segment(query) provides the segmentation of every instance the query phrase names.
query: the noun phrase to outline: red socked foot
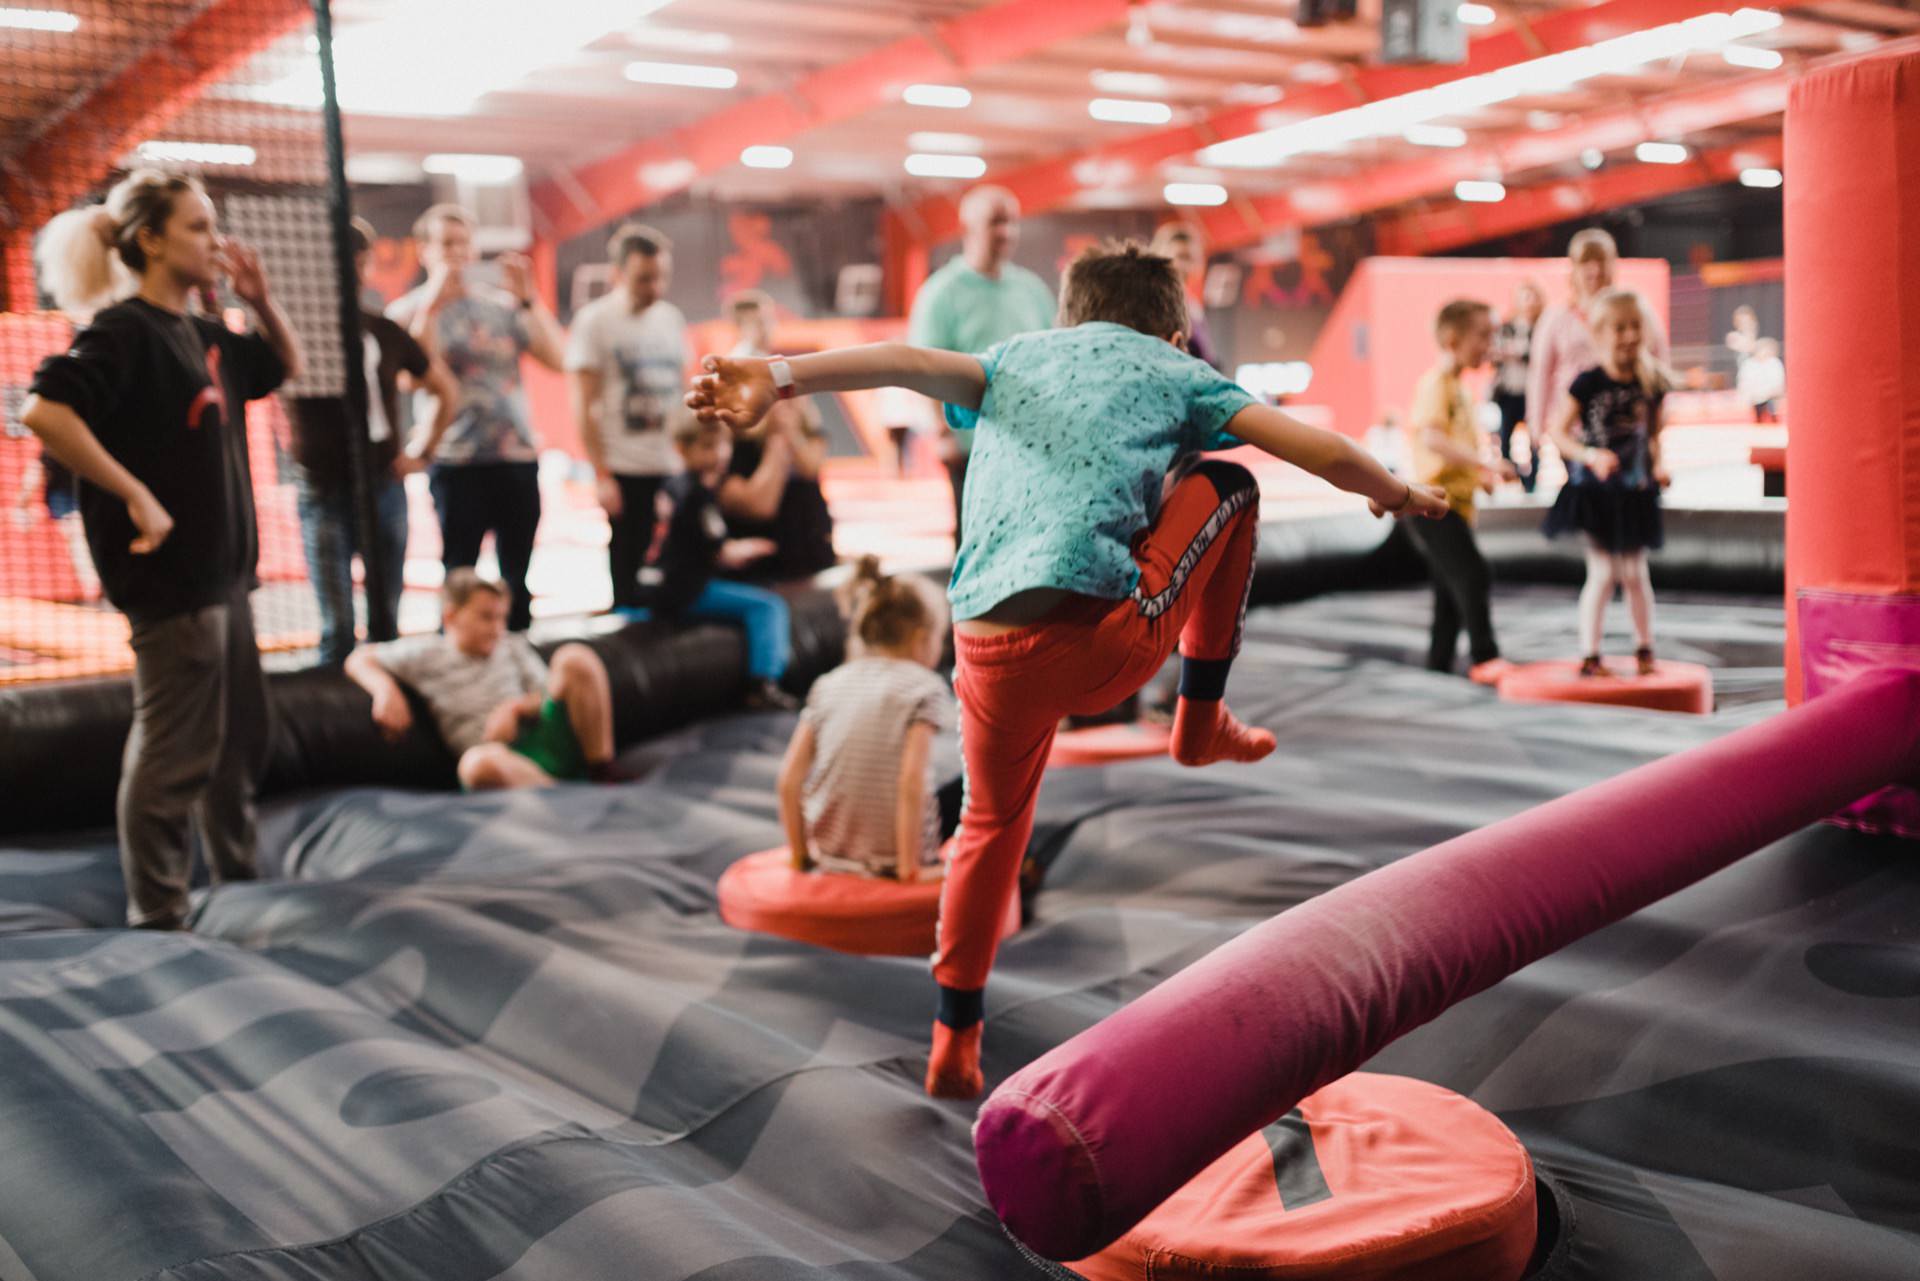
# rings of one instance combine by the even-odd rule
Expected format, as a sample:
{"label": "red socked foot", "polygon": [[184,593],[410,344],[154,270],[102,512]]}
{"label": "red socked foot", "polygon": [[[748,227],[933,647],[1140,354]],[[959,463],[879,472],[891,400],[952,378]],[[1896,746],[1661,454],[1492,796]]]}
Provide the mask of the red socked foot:
{"label": "red socked foot", "polygon": [[1276,739],[1269,731],[1247,726],[1237,720],[1220,700],[1199,700],[1182,697],[1176,707],[1171,752],[1174,759],[1183,765],[1201,766],[1221,761],[1249,763],[1262,759],[1275,749]]}
{"label": "red socked foot", "polygon": [[984,1080],[980,1067],[980,1045],[984,1024],[976,1022],[967,1028],[957,1030],[937,1020],[933,1024],[932,1044],[925,1084],[928,1096],[963,1100],[976,1098],[983,1092]]}

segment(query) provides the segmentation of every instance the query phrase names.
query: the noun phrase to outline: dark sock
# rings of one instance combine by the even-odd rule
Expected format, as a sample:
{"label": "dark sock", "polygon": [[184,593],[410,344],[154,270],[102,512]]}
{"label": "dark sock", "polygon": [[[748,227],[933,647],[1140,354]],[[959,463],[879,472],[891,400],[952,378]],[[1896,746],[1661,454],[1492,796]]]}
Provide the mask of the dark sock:
{"label": "dark sock", "polygon": [[956,1029],[964,1029],[982,1021],[984,1016],[984,989],[957,989],[942,985],[939,989],[939,1002],[936,1016],[939,1022]]}
{"label": "dark sock", "polygon": [[1183,656],[1178,691],[1180,697],[1200,701],[1217,701],[1223,698],[1226,683],[1232,664],[1232,658],[1205,660]]}

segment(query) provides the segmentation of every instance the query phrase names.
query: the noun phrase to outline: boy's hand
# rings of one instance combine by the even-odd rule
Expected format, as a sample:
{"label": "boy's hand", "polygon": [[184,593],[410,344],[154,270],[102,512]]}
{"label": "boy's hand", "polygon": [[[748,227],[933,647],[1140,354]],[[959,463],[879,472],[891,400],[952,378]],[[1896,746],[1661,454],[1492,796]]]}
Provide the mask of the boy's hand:
{"label": "boy's hand", "polygon": [[483,741],[509,743],[518,735],[523,709],[522,701],[516,699],[501,704],[490,713],[483,729]]}
{"label": "boy's hand", "polygon": [[1594,448],[1588,450],[1582,459],[1583,463],[1598,481],[1605,481],[1618,471],[1620,466],[1618,456],[1613,451],[1601,448]]}
{"label": "boy's hand", "polygon": [[1662,489],[1670,487],[1672,483],[1672,474],[1664,465],[1656,464],[1652,471],[1652,476],[1657,486]]}
{"label": "boy's hand", "polygon": [[1406,519],[1415,516],[1435,519],[1445,516],[1450,509],[1445,491],[1434,485],[1410,485],[1406,502],[1399,508],[1391,508],[1371,499],[1368,507],[1374,516],[1390,515],[1397,519]]}
{"label": "boy's hand", "polygon": [[696,378],[685,402],[701,421],[723,423],[737,432],[752,427],[764,417],[779,398],[766,360],[753,358],[737,359],[707,356],[702,363],[706,373]]}
{"label": "boy's hand", "polygon": [[412,726],[411,709],[402,691],[396,686],[389,686],[373,696],[372,718],[389,741],[396,741],[405,735]]}

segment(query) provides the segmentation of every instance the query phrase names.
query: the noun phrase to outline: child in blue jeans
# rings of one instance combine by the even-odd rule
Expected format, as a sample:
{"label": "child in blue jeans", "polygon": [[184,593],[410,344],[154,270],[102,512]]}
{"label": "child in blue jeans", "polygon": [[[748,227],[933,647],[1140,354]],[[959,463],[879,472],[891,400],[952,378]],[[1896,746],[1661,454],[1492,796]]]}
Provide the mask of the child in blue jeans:
{"label": "child in blue jeans", "polygon": [[645,564],[639,572],[637,597],[642,608],[619,610],[625,616],[700,619],[738,623],[744,630],[748,654],[749,707],[791,709],[798,703],[777,686],[791,659],[790,614],[785,599],[771,591],[714,577],[727,543],[727,524],[718,503],[717,488],[726,475],[732,452],[731,436],[724,425],[687,418],[674,426],[671,437],[686,469],[663,483],[656,499],[657,527]]}

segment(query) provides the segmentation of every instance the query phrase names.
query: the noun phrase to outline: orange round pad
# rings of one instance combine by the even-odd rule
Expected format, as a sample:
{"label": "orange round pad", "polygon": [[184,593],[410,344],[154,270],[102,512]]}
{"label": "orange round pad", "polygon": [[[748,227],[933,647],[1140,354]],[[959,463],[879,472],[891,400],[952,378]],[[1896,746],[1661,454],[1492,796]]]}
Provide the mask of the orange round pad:
{"label": "orange round pad", "polygon": [[[942,880],[935,879],[909,883],[842,873],[795,871],[787,847],[747,855],[730,866],[718,883],[719,913],[734,928],[775,935],[844,952],[871,955],[927,956],[934,951]],[[1018,896],[1010,896],[1000,935],[1007,938],[1019,928]]]}
{"label": "orange round pad", "polygon": [[1653,675],[1639,676],[1630,661],[1612,660],[1607,676],[1581,677],[1577,661],[1538,662],[1516,666],[1501,677],[1496,688],[1502,699],[1526,702],[1577,702],[1639,707],[1655,710],[1705,715],[1713,711],[1713,688],[1710,670],[1693,663],[1658,661]]}
{"label": "orange round pad", "polygon": [[1091,766],[1168,754],[1171,740],[1171,729],[1165,726],[1141,722],[1105,725],[1057,733],[1049,758],[1049,767]]}
{"label": "orange round pad", "polygon": [[1401,1077],[1356,1072],[1307,1097],[1296,1111],[1237,1145],[1106,1250],[1069,1266],[1090,1281],[1262,1281],[1518,1281],[1530,1260],[1537,1234],[1534,1173],[1525,1148],[1497,1118],[1458,1094],[1438,1086]]}

